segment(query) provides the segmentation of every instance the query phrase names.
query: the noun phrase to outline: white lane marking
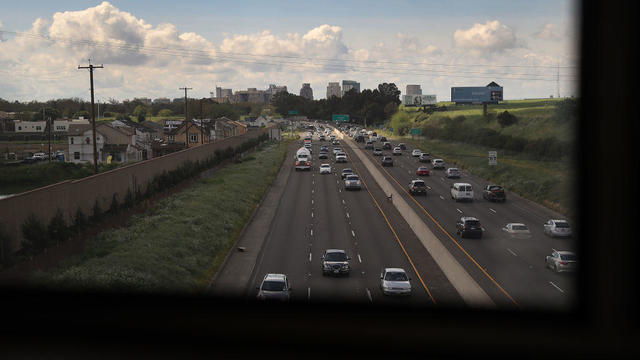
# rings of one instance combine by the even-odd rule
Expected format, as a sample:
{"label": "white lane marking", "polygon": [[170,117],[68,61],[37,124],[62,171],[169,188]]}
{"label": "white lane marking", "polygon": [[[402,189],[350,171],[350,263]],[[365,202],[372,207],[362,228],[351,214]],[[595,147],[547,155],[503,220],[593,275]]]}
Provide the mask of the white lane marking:
{"label": "white lane marking", "polygon": [[507,249],[513,256],[517,256],[517,254],[510,249],[508,247]]}
{"label": "white lane marking", "polygon": [[494,209],[490,208],[488,209],[494,213],[496,213],[496,211]]}
{"label": "white lane marking", "polygon": [[342,203],[345,204],[344,198],[343,200],[342,198]]}
{"label": "white lane marking", "polygon": [[311,293],[310,287],[308,287],[308,299],[310,299],[310,291]]}
{"label": "white lane marking", "polygon": [[312,198],[311,203],[314,204],[314,200]]}
{"label": "white lane marking", "polygon": [[360,254],[358,254],[358,258],[360,263],[362,263],[362,260]]}
{"label": "white lane marking", "polygon": [[339,189],[339,193],[341,193],[341,189]]}
{"label": "white lane marking", "polygon": [[355,237],[356,236],[354,231],[352,230],[351,232],[353,237]]}
{"label": "white lane marking", "polygon": [[409,170],[408,169],[408,173],[411,174],[411,171]]}
{"label": "white lane marking", "polygon": [[433,189],[431,187],[427,185],[427,187],[430,191],[431,190]]}
{"label": "white lane marking", "polygon": [[444,200],[444,198],[441,194],[439,197],[443,200]]}
{"label": "white lane marking", "polygon": [[313,261],[312,260],[312,253],[309,253],[309,262]]}
{"label": "white lane marking", "polygon": [[347,219],[348,218],[350,217],[350,216],[348,212],[346,214]]}
{"label": "white lane marking", "polygon": [[314,191],[312,188],[312,193],[313,195]]}
{"label": "white lane marking", "polygon": [[457,211],[462,214],[463,213],[460,209],[456,208]]}
{"label": "white lane marking", "polygon": [[312,185],[316,184],[315,183],[314,179],[313,181],[312,179]]}
{"label": "white lane marking", "polygon": [[563,293],[565,292],[559,287],[552,282],[548,282],[558,290]]}
{"label": "white lane marking", "polygon": [[313,218],[314,217],[314,213],[312,211],[311,213],[311,217]]}
{"label": "white lane marking", "polygon": [[310,235],[313,236],[313,229],[310,230]]}
{"label": "white lane marking", "polygon": [[442,177],[439,178],[443,181],[444,181],[444,178]]}
{"label": "white lane marking", "polygon": [[369,298],[370,302],[372,302],[372,297],[369,289],[367,288],[366,290],[368,298]]}

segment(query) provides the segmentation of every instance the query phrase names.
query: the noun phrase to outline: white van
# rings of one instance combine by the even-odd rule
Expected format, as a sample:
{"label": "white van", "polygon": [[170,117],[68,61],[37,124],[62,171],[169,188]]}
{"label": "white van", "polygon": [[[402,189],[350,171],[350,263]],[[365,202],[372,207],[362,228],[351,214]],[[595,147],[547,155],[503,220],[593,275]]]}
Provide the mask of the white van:
{"label": "white van", "polygon": [[471,185],[467,183],[453,183],[450,188],[451,198],[454,199],[457,203],[457,201],[464,200],[473,201],[474,193]]}

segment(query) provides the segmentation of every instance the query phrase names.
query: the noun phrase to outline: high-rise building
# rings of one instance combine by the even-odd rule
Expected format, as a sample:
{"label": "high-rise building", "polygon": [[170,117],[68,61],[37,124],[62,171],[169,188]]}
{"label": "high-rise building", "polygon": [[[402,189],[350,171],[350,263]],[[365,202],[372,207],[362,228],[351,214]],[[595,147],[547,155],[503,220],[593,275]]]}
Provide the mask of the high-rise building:
{"label": "high-rise building", "polygon": [[360,93],[360,83],[352,80],[343,80],[342,83],[342,95],[351,90],[351,89],[355,89],[357,93]]}
{"label": "high-rise building", "polygon": [[421,85],[406,85],[406,90],[405,95],[422,95]]}
{"label": "high-rise building", "polygon": [[342,95],[340,84],[337,82],[329,82],[327,87],[326,98],[329,99],[333,96],[340,98]]}
{"label": "high-rise building", "polygon": [[310,88],[310,83],[303,83],[302,87],[300,90],[300,96],[305,98],[309,100],[313,100],[313,91],[311,87]]}

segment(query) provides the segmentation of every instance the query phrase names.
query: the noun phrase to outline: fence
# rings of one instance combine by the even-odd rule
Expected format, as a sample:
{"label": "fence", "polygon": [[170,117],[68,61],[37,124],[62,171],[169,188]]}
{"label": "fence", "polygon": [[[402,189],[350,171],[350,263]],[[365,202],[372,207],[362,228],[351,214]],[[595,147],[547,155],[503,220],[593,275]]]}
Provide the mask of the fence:
{"label": "fence", "polygon": [[29,215],[33,213],[41,223],[47,224],[60,208],[67,224],[71,223],[76,212],[79,208],[84,214],[90,214],[95,202],[104,210],[110,207],[114,194],[120,202],[124,199],[128,189],[144,192],[148,183],[156,176],[166,171],[174,170],[187,161],[203,161],[213,156],[216,150],[224,150],[229,147],[235,148],[247,141],[269,132],[271,126],[240,135],[180,151],[152,159],[121,167],[113,170],[76,180],[68,180],[22,193],[11,197],[0,200],[0,222],[4,223],[6,231],[11,239],[11,243],[8,247],[12,250],[18,250],[22,237],[21,226]]}

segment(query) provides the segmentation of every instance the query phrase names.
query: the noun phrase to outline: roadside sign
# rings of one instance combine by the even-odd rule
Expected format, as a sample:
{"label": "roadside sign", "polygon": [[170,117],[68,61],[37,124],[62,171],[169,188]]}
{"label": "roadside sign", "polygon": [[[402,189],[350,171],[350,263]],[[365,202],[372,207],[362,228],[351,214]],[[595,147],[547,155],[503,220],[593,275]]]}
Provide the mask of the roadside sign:
{"label": "roadside sign", "polygon": [[290,115],[297,115],[298,113],[298,111],[296,110],[289,110],[288,113]]}
{"label": "roadside sign", "polygon": [[332,121],[335,122],[349,122],[349,115],[347,114],[333,114],[332,117]]}
{"label": "roadside sign", "polygon": [[421,135],[421,128],[413,128],[411,129],[410,130],[410,135]]}
{"label": "roadside sign", "polygon": [[489,151],[488,154],[489,165],[492,166],[498,165],[497,164],[497,151]]}

